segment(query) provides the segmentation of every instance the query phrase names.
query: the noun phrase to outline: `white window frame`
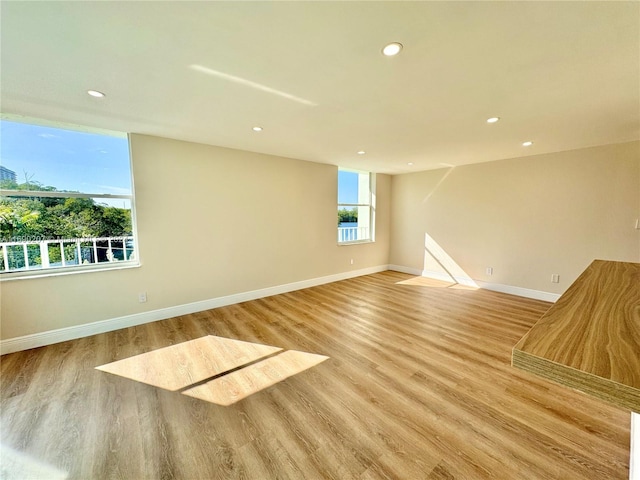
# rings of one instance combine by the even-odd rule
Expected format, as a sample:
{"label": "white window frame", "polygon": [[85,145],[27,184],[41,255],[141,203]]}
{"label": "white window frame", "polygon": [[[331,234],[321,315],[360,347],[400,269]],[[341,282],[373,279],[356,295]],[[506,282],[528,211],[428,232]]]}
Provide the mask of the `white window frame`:
{"label": "white window frame", "polygon": [[[375,188],[375,173],[359,170],[347,168],[339,168],[338,172],[344,171],[359,174],[358,189],[358,203],[340,203],[338,198],[337,208],[358,208],[358,225],[355,227],[345,227],[356,229],[352,232],[350,231],[340,230],[346,228],[338,226],[338,245],[349,245],[375,242],[375,205],[376,201]],[[368,215],[361,213],[368,210]]]}
{"label": "white window frame", "polygon": [[[9,121],[25,123],[33,125],[70,130],[81,132],[127,138],[129,149],[129,166],[131,182],[131,194],[109,194],[54,191],[33,191],[0,189],[0,197],[27,198],[39,197],[44,198],[120,199],[129,200],[130,204],[134,258],[125,260],[104,262],[81,265],[56,266],[45,268],[35,268],[27,270],[8,271],[0,270],[0,282],[20,279],[64,275],[74,273],[93,272],[103,270],[110,270],[136,267],[140,266],[136,216],[135,214],[134,185],[131,155],[131,142],[128,134],[81,126],[64,124],[3,113],[0,118]],[[87,239],[63,239],[66,244],[72,241],[82,242]],[[1,242],[5,243],[17,243],[15,242]]]}

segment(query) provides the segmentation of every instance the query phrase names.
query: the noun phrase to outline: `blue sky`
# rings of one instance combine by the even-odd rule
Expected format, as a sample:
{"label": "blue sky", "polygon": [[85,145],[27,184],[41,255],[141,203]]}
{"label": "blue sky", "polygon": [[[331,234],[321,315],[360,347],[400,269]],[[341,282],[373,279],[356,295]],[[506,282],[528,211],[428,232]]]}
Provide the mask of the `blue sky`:
{"label": "blue sky", "polygon": [[85,193],[118,194],[131,194],[130,168],[128,140],[126,136],[118,137],[27,124],[25,123],[0,120],[0,164],[16,173],[18,183],[24,183],[26,171],[31,179],[47,186],[52,186],[60,190],[79,191]]}
{"label": "blue sky", "polygon": [[354,172],[344,171],[338,171],[338,203],[358,203],[358,174]]}

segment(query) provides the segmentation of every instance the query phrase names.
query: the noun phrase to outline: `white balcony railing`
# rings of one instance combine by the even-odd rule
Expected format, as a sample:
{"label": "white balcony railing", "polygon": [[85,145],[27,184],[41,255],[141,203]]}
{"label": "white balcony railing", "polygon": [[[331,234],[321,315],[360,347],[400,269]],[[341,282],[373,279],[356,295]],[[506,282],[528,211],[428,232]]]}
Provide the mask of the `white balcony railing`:
{"label": "white balcony railing", "polygon": [[349,227],[338,227],[338,243],[348,242],[352,242],[369,239],[369,227],[364,227],[351,226]]}
{"label": "white balcony railing", "polygon": [[124,236],[120,237],[98,237],[65,239],[0,242],[0,272],[4,273],[22,271],[38,270],[61,267],[96,264],[130,260],[134,260],[134,242],[132,236]]}

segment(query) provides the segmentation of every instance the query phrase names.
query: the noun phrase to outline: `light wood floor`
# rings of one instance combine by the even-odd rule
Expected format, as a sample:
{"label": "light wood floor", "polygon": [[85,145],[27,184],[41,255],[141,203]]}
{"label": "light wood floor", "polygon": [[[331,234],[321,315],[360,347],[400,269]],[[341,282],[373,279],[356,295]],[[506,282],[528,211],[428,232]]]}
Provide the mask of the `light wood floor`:
{"label": "light wood floor", "polygon": [[[443,288],[444,284],[419,280],[398,272],[385,272],[5,356],[1,360],[1,434],[3,465],[37,461],[68,475],[70,479],[382,479],[519,479],[620,480],[628,477],[629,412],[510,367],[511,349],[549,307],[547,303],[481,290]],[[222,406],[100,371],[94,367],[206,335],[213,335],[329,356],[328,360],[229,406]]]}

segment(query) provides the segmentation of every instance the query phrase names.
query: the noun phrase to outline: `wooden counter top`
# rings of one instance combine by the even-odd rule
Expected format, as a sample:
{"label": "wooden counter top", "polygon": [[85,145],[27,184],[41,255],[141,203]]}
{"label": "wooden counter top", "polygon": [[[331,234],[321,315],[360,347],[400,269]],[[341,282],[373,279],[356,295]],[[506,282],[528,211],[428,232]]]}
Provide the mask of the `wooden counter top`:
{"label": "wooden counter top", "polygon": [[636,412],[640,412],[640,264],[595,260],[517,344],[512,351],[512,365]]}

